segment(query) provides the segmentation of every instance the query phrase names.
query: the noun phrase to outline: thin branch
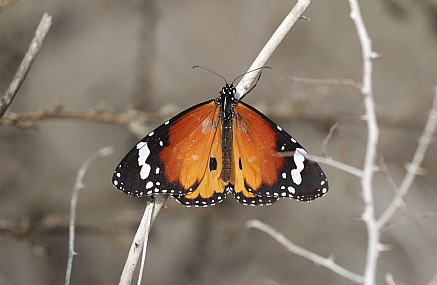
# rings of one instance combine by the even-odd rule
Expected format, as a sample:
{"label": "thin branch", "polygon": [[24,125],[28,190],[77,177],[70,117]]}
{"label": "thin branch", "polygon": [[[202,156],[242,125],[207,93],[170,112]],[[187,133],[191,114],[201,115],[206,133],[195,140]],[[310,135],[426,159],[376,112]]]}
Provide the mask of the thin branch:
{"label": "thin branch", "polygon": [[366,224],[368,240],[365,272],[364,275],[364,285],[374,285],[375,283],[378,255],[382,248],[379,238],[380,236],[378,227],[375,216],[374,200],[372,182],[373,184],[373,177],[376,167],[375,162],[377,151],[376,149],[379,137],[379,130],[375,110],[375,105],[373,97],[372,74],[372,60],[377,56],[372,50],[371,41],[366,29],[360,10],[359,4],[357,0],[349,0],[351,11],[350,16],[355,25],[361,45],[363,66],[362,83],[361,92],[364,97],[365,113],[365,119],[367,122],[368,135],[364,165],[361,180],[362,191],[365,208],[362,217]]}
{"label": "thin branch", "polygon": [[305,249],[296,245],[286,238],[282,234],[266,224],[258,220],[251,220],[246,222],[246,226],[250,228],[255,228],[268,234],[269,235],[291,252],[312,261],[317,264],[323,266],[340,275],[344,277],[357,283],[363,282],[363,277],[348,270],[335,263],[332,257],[326,258]]}
{"label": "thin branch", "polygon": [[338,128],[339,124],[337,123],[335,123],[330,129],[328,134],[325,138],[322,143],[322,153],[323,157],[326,157],[326,152],[327,146],[329,142],[333,135],[334,131]]}
{"label": "thin branch", "polygon": [[[131,246],[120,280],[119,285],[130,285],[133,275],[135,269],[142,251],[147,249],[147,243],[149,234],[152,226],[155,219],[162,207],[164,207],[168,195],[156,195],[153,201],[148,202],[143,216]],[[138,278],[141,279],[141,276]]]}
{"label": "thin branch", "polygon": [[0,12],[1,12],[6,8],[15,2],[17,0],[0,0]]}
{"label": "thin branch", "polygon": [[70,283],[71,273],[72,269],[73,257],[76,254],[74,250],[75,234],[76,207],[80,189],[84,188],[83,179],[90,166],[99,159],[110,155],[114,153],[114,148],[110,146],[101,149],[86,159],[78,171],[70,203],[70,211],[69,234],[69,246],[67,268],[66,272],[65,285],[67,285]]}
{"label": "thin branch", "polygon": [[[336,168],[344,171],[357,177],[362,177],[363,173],[363,171],[357,168],[332,159],[333,158],[329,158],[311,155],[307,153],[303,153],[306,159],[320,163],[332,166]],[[292,156],[294,155],[294,151],[290,151],[288,152],[281,152],[275,153],[275,155],[287,157],[288,156]]]}
{"label": "thin branch", "polygon": [[335,78],[329,79],[318,79],[302,78],[294,76],[288,76],[283,78],[286,80],[292,82],[301,84],[318,85],[344,85],[351,86],[359,90],[362,88],[362,83],[352,79]]}
{"label": "thin branch", "polygon": [[433,212],[429,212],[431,213],[426,213],[408,216],[404,217],[400,219],[389,222],[387,222],[384,226],[380,228],[381,233],[395,226],[399,226],[399,225],[413,221],[417,221],[421,219],[433,218],[437,218],[437,213]]}
{"label": "thin branch", "polygon": [[52,25],[52,16],[45,12],[37,28],[34,36],[28,50],[17,71],[8,89],[0,102],[0,119],[9,107],[13,100],[19,88],[25,79],[30,67],[37,55]]}
{"label": "thin branch", "polygon": [[393,278],[392,274],[388,273],[385,276],[386,281],[388,285],[396,285],[396,284]]}
{"label": "thin branch", "polygon": [[[313,0],[299,0],[291,11],[279,26],[259,54],[248,70],[249,71],[265,66],[268,60],[285,37],[298,20],[301,19],[304,13],[309,6]],[[245,75],[241,80],[237,86],[237,99],[239,99],[243,94],[249,90],[254,81],[258,77],[259,72],[252,72]]]}
{"label": "thin branch", "polygon": [[18,225],[11,225],[8,221],[4,220],[0,220],[0,233],[10,234],[9,235],[30,246],[30,247],[35,254],[39,256],[47,256],[48,252],[48,249],[46,245],[42,243],[37,240],[30,234],[30,230],[32,227],[32,225],[27,223]]}
{"label": "thin branch", "polygon": [[433,104],[428,116],[428,119],[423,132],[422,136],[420,137],[418,145],[412,160],[407,168],[407,172],[393,200],[378,220],[378,227],[382,229],[394,214],[399,205],[402,203],[402,198],[408,191],[415,178],[420,170],[420,166],[423,160],[428,147],[433,137],[436,128],[437,122],[437,86],[435,89],[435,95]]}
{"label": "thin branch", "polygon": [[154,121],[158,121],[164,117],[157,113],[150,112],[146,113],[141,111],[131,110],[121,113],[114,113],[102,107],[94,107],[84,112],[72,112],[64,111],[62,106],[55,106],[41,111],[22,114],[8,114],[0,120],[0,125],[7,126],[14,126],[21,129],[30,128],[36,128],[39,126],[39,122],[43,120],[54,119],[73,119],[106,123],[122,126],[129,126],[134,121],[140,123],[144,123]]}
{"label": "thin branch", "polygon": [[[0,126],[12,126],[21,129],[38,128],[43,121],[48,120],[66,119],[87,121],[111,124],[126,127],[133,132],[132,125],[143,125],[150,122],[159,122],[167,119],[177,113],[178,109],[170,104],[157,112],[144,112],[137,110],[129,110],[122,112],[113,112],[111,106],[97,106],[85,111],[67,111],[63,110],[62,106],[57,105],[40,111],[18,114],[7,112],[0,120]],[[328,129],[334,124],[339,121],[350,124],[360,124],[363,120],[358,120],[354,115],[350,114],[339,115],[338,113],[328,114],[326,113],[322,114],[308,113],[301,109],[292,111],[288,110],[284,114],[283,107],[271,107],[265,112],[268,116],[277,120],[292,120],[307,121],[324,128]],[[404,117],[392,116],[386,111],[377,114],[378,121],[382,124],[398,127],[421,128],[415,121]]]}
{"label": "thin branch", "polygon": [[361,178],[363,174],[363,171],[357,168],[332,159],[333,158],[315,156],[307,154],[303,154],[310,160],[313,160],[319,163],[329,165],[346,172],[357,177]]}

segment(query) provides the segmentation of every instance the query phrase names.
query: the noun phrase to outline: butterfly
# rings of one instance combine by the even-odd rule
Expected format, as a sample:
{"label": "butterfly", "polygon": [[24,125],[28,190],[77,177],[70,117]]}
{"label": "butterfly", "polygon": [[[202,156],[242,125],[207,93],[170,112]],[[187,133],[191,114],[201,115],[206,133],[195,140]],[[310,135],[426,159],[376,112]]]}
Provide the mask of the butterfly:
{"label": "butterfly", "polygon": [[328,181],[320,166],[306,157],[307,152],[294,138],[264,115],[253,107],[240,100],[254,88],[256,84],[238,100],[236,96],[236,88],[224,79],[226,84],[219,93],[219,97],[196,105],[184,111],[167,121],[147,135],[131,149],[116,168],[112,178],[113,185],[126,194],[139,197],[160,194],[168,194],[185,206],[205,207],[222,202],[228,193],[232,193],[239,203],[252,206],[273,204],[280,198],[291,198],[303,201],[311,201],[326,194],[328,190]]}

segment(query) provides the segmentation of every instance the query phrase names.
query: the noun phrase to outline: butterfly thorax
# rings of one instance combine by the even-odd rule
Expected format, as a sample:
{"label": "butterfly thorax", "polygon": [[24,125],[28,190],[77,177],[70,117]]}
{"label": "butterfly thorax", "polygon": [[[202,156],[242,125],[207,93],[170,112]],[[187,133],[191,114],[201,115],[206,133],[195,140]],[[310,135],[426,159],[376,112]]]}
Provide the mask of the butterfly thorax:
{"label": "butterfly thorax", "polygon": [[235,97],[236,92],[236,88],[231,84],[226,84],[220,92],[220,97],[216,99],[216,104],[220,106],[220,117],[222,128],[222,164],[223,164],[221,176],[223,182],[229,182],[231,173],[231,156],[232,130],[232,120],[234,116],[234,109],[238,102],[238,101]]}

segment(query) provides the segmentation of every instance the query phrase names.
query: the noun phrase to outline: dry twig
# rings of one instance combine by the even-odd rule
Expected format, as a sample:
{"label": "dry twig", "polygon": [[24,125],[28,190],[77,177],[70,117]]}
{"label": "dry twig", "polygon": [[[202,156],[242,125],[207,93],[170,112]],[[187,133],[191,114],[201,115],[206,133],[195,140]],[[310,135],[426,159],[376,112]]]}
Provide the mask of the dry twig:
{"label": "dry twig", "polygon": [[[168,195],[156,195],[154,201],[148,202],[142,219],[139,226],[136,234],[133,241],[122,273],[119,284],[122,285],[127,285],[131,284],[132,277],[142,250],[146,251],[148,238],[151,228],[155,219],[162,207],[164,207]],[[139,283],[142,277],[141,274],[138,279]]]}
{"label": "dry twig", "polygon": [[[283,21],[266,44],[248,70],[249,71],[265,66],[268,60],[285,37],[298,20],[303,18],[303,14],[309,6],[313,0],[299,0],[296,4],[292,10]],[[254,81],[257,77],[260,71],[248,73],[244,76],[236,87],[237,91],[237,99],[239,99],[243,94],[249,90]]]}
{"label": "dry twig", "polygon": [[368,240],[366,262],[363,285],[375,285],[377,263],[379,252],[383,249],[379,239],[379,230],[376,222],[375,213],[375,208],[372,185],[373,181],[374,173],[377,168],[375,163],[377,152],[377,145],[379,137],[379,130],[375,110],[375,105],[373,97],[372,72],[373,65],[372,60],[377,56],[372,50],[371,41],[366,29],[360,10],[359,4],[357,0],[349,0],[351,11],[350,16],[355,25],[361,45],[363,65],[362,76],[362,85],[360,90],[364,97],[365,113],[364,119],[367,123],[368,136],[363,169],[363,174],[361,177],[361,184],[363,197],[365,208],[362,217],[366,225],[367,229]]}
{"label": "dry twig", "polygon": [[84,186],[82,181],[88,169],[93,163],[99,159],[110,155],[114,153],[113,147],[106,147],[101,149],[86,159],[78,171],[70,203],[70,211],[69,234],[69,246],[68,257],[67,268],[66,272],[65,285],[68,285],[70,282],[71,273],[72,269],[73,257],[76,254],[74,250],[75,233],[76,208],[78,196],[80,191]]}
{"label": "dry twig", "polygon": [[323,266],[344,277],[355,282],[360,283],[363,281],[363,277],[348,270],[342,267],[335,263],[332,257],[326,258],[316,254],[296,245],[289,240],[285,238],[282,234],[266,224],[265,224],[258,220],[251,220],[246,223],[247,227],[251,228],[255,228],[268,234],[269,235],[281,244],[288,250],[293,253],[301,256],[307,259],[312,261],[317,264]]}
{"label": "dry twig", "polygon": [[362,84],[352,79],[337,78],[327,79],[318,79],[302,78],[294,76],[288,76],[284,78],[284,79],[291,82],[303,84],[320,85],[346,85],[351,86],[359,90],[362,86]]}
{"label": "dry twig", "polygon": [[8,89],[4,95],[0,103],[0,119],[9,107],[13,100],[19,88],[25,79],[30,67],[32,64],[42,46],[47,34],[52,26],[52,17],[47,13],[45,13],[42,18],[38,26],[34,36],[28,50],[17,71]]}

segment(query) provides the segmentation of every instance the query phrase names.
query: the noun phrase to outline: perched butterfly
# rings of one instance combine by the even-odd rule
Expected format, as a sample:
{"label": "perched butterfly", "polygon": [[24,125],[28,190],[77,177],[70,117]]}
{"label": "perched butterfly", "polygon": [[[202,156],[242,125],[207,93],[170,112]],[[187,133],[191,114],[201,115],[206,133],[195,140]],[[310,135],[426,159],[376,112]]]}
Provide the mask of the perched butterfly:
{"label": "perched butterfly", "polygon": [[[306,151],[298,142],[280,127],[254,108],[240,100],[249,92],[239,99],[235,99],[236,87],[227,83],[222,89],[218,98],[198,104],[180,113],[151,132],[132,148],[115,169],[112,180],[115,187],[127,194],[138,197],[159,194],[168,194],[185,206],[205,207],[222,202],[228,193],[232,193],[239,203],[246,205],[267,205],[275,203],[279,198],[291,198],[303,201],[311,201],[326,194],[328,190],[328,181],[323,171],[317,163],[309,160],[305,157]],[[280,155],[286,151],[290,156]]]}

